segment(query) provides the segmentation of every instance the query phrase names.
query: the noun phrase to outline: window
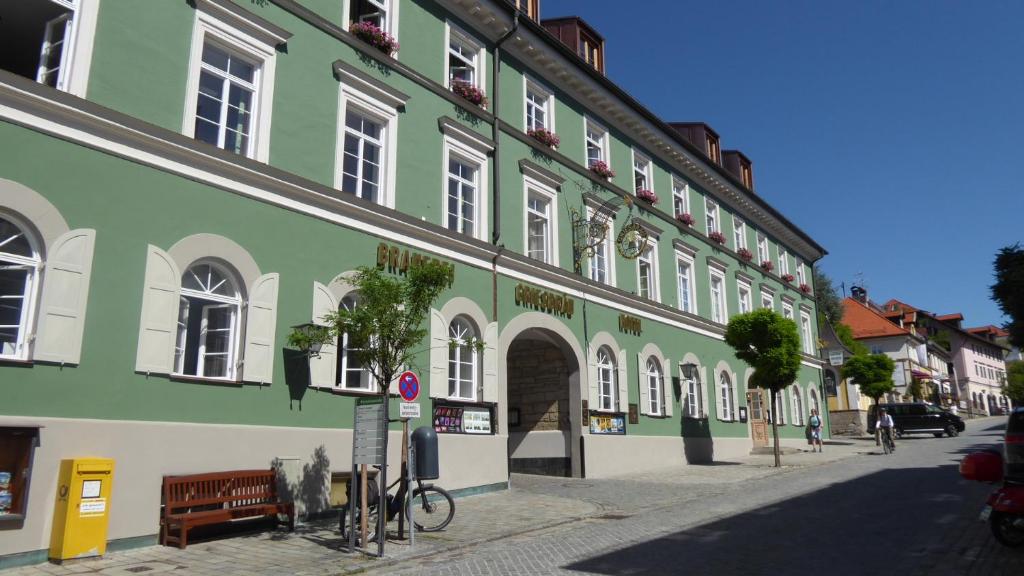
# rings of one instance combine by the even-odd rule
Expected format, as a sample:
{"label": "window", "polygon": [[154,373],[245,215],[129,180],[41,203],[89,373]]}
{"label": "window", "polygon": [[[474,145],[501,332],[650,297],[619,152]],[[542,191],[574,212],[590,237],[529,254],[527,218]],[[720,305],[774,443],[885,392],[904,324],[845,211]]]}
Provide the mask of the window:
{"label": "window", "polygon": [[678,305],[681,311],[696,314],[696,300],[694,295],[693,264],[692,260],[680,254],[677,254]]}
{"label": "window", "polygon": [[447,217],[446,224],[448,229],[453,231],[475,237],[478,209],[478,195],[480,166],[469,160],[452,155],[448,160],[447,211]]}
{"label": "window", "polygon": [[[810,408],[813,410],[821,417],[820,407],[817,393],[813,387],[811,387],[808,394],[809,398]],[[833,387],[834,385],[834,378],[833,380]]]}
{"label": "window", "polygon": [[651,355],[646,362],[646,383],[648,390],[649,414],[654,415],[662,415],[663,411],[664,393],[663,394],[664,380],[661,365],[655,357]]}
{"label": "window", "polygon": [[[685,415],[694,418],[703,418],[702,407],[701,387],[699,379],[695,373],[695,377],[690,379],[684,379],[685,399],[686,403],[685,410]],[[679,371],[682,375],[682,370]]]}
{"label": "window", "polygon": [[382,181],[382,151],[384,144],[384,131],[382,123],[356,110],[350,109],[345,112],[345,119],[341,168],[341,190],[375,203],[381,203],[380,192]]}
{"label": "window", "polygon": [[592,166],[595,162],[601,161],[610,164],[608,149],[608,135],[607,130],[596,124],[588,118],[585,123],[586,162],[588,167]]}
{"label": "window", "polygon": [[[350,345],[348,333],[342,333],[338,339],[337,348],[338,352],[337,363],[338,387],[344,390],[373,392],[376,387],[368,368],[364,366],[358,355],[359,350]],[[359,303],[358,293],[350,293],[342,298],[339,308],[349,311],[355,310]]]}
{"label": "window", "polygon": [[524,77],[525,91],[525,127],[527,131],[543,129],[554,131],[554,98],[552,93]]}
{"label": "window", "polygon": [[[608,229],[605,236],[604,240],[594,247],[593,253],[589,258],[589,263],[590,279],[596,282],[609,285],[614,285],[614,266],[612,242],[614,235],[611,219],[607,218]],[[594,214],[591,209],[590,214],[591,219],[594,219]]]}
{"label": "window", "polygon": [[776,393],[775,398],[775,409],[777,413],[777,424],[782,425],[786,423],[784,405],[784,392],[785,391],[781,390]]}
{"label": "window", "polygon": [[710,200],[706,200],[706,230],[707,234],[719,231],[718,208],[717,204]]}
{"label": "window", "polygon": [[633,153],[633,167],[634,193],[643,190],[653,190],[653,185],[651,175],[651,161],[645,156],[634,150]]}
{"label": "window", "polygon": [[810,318],[808,314],[804,312],[801,312],[800,322],[801,328],[801,335],[803,351],[805,354],[814,355],[815,351],[815,344],[813,340]]}
{"label": "window", "polygon": [[471,39],[469,35],[459,30],[449,23],[447,28],[448,34],[446,73],[450,88],[459,82],[483,89],[484,76],[483,71],[483,48],[481,44]]}
{"label": "window", "polygon": [[616,410],[617,404],[617,369],[614,356],[606,346],[602,346],[597,353],[597,377],[598,387],[599,409],[605,411],[612,411]]}
{"label": "window", "polygon": [[784,296],[783,301],[782,307],[783,311],[783,316],[788,319],[794,320],[794,313],[792,303],[786,301]]}
{"label": "window", "polygon": [[738,283],[738,297],[739,313],[743,314],[752,311],[752,307],[751,290],[749,285],[742,283]]}
{"label": "window", "polygon": [[478,339],[476,332],[469,322],[463,318],[458,317],[449,324],[449,334],[452,344],[450,345],[448,379],[449,387],[448,394],[450,398],[475,401],[477,387],[480,377],[480,365],[476,343]]}
{"label": "window", "polygon": [[393,34],[390,26],[392,19],[390,15],[391,11],[391,0],[349,0],[349,21],[354,23],[365,22],[370,22],[382,30]]}
{"label": "window", "polygon": [[41,254],[36,240],[25,233],[25,226],[17,224],[11,219],[0,216],[0,358],[27,359],[30,341],[28,337],[33,323],[33,313],[38,290],[39,269],[42,263]]}
{"label": "window", "polygon": [[201,262],[193,265],[182,275],[178,314],[176,343],[174,355],[174,374],[213,378],[233,379],[236,370],[242,296],[230,274],[220,266],[212,263]]}
{"label": "window", "polygon": [[779,246],[779,276],[789,274],[789,261],[788,254],[785,248]]}
{"label": "window", "polygon": [[687,183],[679,178],[672,177],[673,207],[674,217],[685,213],[690,214],[689,193],[689,188]]}
{"label": "window", "polygon": [[770,261],[767,237],[763,233],[759,232],[757,234],[757,247],[759,263],[763,262]]}
{"label": "window", "polygon": [[554,239],[554,220],[553,215],[554,195],[546,191],[533,187],[528,184],[526,194],[526,254],[530,257],[557,266],[555,251],[557,245]]}
{"label": "window", "polygon": [[881,346],[877,345],[871,345],[870,350],[871,354],[879,354],[883,353],[883,350]]}
{"label": "window", "polygon": [[804,420],[803,415],[803,407],[802,394],[799,386],[793,384],[791,393],[792,403],[793,424],[798,425],[803,425]]}
{"label": "window", "polygon": [[578,53],[587,64],[602,72],[605,71],[601,57],[601,43],[581,32],[579,37],[578,46]]}
{"label": "window", "polygon": [[727,316],[727,311],[724,292],[724,278],[720,272],[712,270],[710,278],[711,314],[711,320],[718,323],[725,323]]}
{"label": "window", "polygon": [[259,66],[251,60],[208,42],[203,47],[201,68],[195,115],[194,138],[235,153],[247,156],[251,155],[252,120],[256,102],[255,96]]}
{"label": "window", "polygon": [[798,286],[806,284],[806,280],[805,269],[803,263],[796,263],[796,275]]}
{"label": "window", "polygon": [[515,0],[514,3],[517,9],[524,13],[529,17],[535,20],[538,19],[539,0]]}
{"label": "window", "polygon": [[762,289],[761,294],[761,308],[774,309],[774,297],[772,293]]}
{"label": "window", "polygon": [[638,295],[643,298],[647,298],[656,301],[660,301],[659,296],[659,284],[657,276],[658,272],[657,259],[657,244],[650,240],[647,247],[644,251],[637,259],[638,281]]}
{"label": "window", "polygon": [[0,55],[0,69],[79,96],[84,96],[91,62],[92,43],[96,25],[99,1],[95,0],[23,0],[19,2],[0,2],[0,18],[6,31],[4,49]]}
{"label": "window", "polygon": [[746,234],[746,227],[744,222],[734,216],[733,220],[734,242],[734,248],[737,250],[747,247]]}
{"label": "window", "polygon": [[719,384],[720,418],[723,420],[730,421],[734,419],[734,396],[732,384],[730,376],[725,370],[720,373]]}

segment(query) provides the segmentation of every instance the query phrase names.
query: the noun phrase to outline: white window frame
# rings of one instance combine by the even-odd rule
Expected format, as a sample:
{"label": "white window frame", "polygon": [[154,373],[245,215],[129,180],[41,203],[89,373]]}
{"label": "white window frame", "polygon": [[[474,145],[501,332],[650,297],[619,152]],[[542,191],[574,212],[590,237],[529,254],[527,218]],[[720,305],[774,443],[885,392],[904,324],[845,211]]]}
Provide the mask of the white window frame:
{"label": "white window frame", "polygon": [[[690,255],[677,251],[676,256],[677,301],[679,310],[697,315],[698,313],[694,258]],[[687,279],[687,291],[686,296],[688,297],[689,307],[684,306],[682,279],[679,269],[680,264],[684,265],[688,268]]]}
{"label": "white window frame", "polygon": [[789,273],[788,251],[784,247],[780,245],[778,249],[779,259],[779,275],[781,276]]}
{"label": "white window frame", "polygon": [[733,239],[735,246],[734,245],[735,250],[743,249],[747,248],[747,237],[746,225],[744,221],[735,216],[733,218]]}
{"label": "white window frame", "polygon": [[[82,98],[86,97],[92,58],[96,27],[98,19],[99,0],[49,0],[54,4],[63,7],[71,12],[63,41],[61,60],[56,89]],[[36,55],[41,56],[43,46],[39,46]],[[38,62],[35,80],[39,82]]]}
{"label": "white window frame", "polygon": [[806,275],[804,266],[802,262],[797,262],[796,267],[796,276],[798,285],[806,284]]}
{"label": "white window frame", "polygon": [[522,253],[530,257],[529,242],[529,218],[531,210],[529,208],[529,199],[531,195],[544,198],[548,203],[548,228],[546,252],[547,256],[543,261],[554,266],[559,266],[558,249],[559,245],[558,241],[557,192],[549,186],[544,184],[537,180],[524,175],[523,195],[524,201],[523,236],[524,244]]}
{"label": "white window frame", "polygon": [[[718,401],[721,407],[721,415],[723,421],[731,421],[735,420],[735,398],[732,377],[726,370],[721,370],[716,383]],[[728,380],[723,382],[723,377]]]}
{"label": "white window frame", "polygon": [[395,197],[397,170],[398,114],[398,103],[393,100],[386,102],[387,95],[383,93],[371,94],[356,87],[362,81],[340,70],[343,77],[339,91],[338,122],[336,133],[336,142],[334,176],[334,188],[341,190],[343,178],[342,171],[344,156],[344,143],[346,132],[346,116],[350,108],[357,113],[379,122],[382,126],[381,166],[380,170],[381,182],[378,189],[379,204],[391,208],[395,207]]}
{"label": "white window frame", "polygon": [[783,317],[795,321],[796,317],[794,313],[793,303],[784,296],[782,304],[782,313]]}
{"label": "white window frame", "polygon": [[753,311],[752,298],[752,289],[750,284],[746,282],[738,280],[737,285],[738,311],[740,314]]}
{"label": "white window frame", "polygon": [[[373,4],[382,5],[385,13],[383,31],[398,39],[400,0],[370,0]],[[342,21],[346,23],[346,30],[353,22],[350,17],[353,0],[343,0],[342,5]],[[391,56],[397,59],[397,52]]]}
{"label": "white window frame", "polygon": [[487,240],[488,224],[487,219],[489,198],[488,194],[489,170],[487,154],[481,149],[466,143],[447,133],[444,139],[441,191],[441,226],[448,229],[448,192],[449,160],[453,155],[462,161],[478,165],[477,180],[477,189],[479,198],[475,205],[474,216],[475,233],[471,236],[480,240]]}
{"label": "white window frame", "polygon": [[673,216],[676,217],[683,213],[692,214],[690,211],[690,201],[689,186],[687,182],[681,178],[673,175],[672,180],[673,210]]}
{"label": "white window frame", "polygon": [[[523,101],[524,105],[523,112],[523,119],[524,133],[535,128],[542,128],[555,133],[555,103],[554,92],[532,78],[524,74],[523,79]],[[543,103],[537,107],[541,108],[544,112],[545,122],[539,126],[535,127],[531,127],[529,123],[531,103],[529,96],[531,92],[543,97]]]}
{"label": "white window frame", "polygon": [[683,384],[683,393],[686,400],[684,407],[684,416],[692,418],[699,419],[704,417],[703,411],[702,386],[699,376],[692,379],[686,379],[683,375],[682,362],[679,366],[680,380]]}
{"label": "white window frame", "polygon": [[[710,314],[710,319],[714,322],[725,324],[728,319],[728,312],[727,303],[725,295],[726,287],[725,276],[724,272],[714,267],[709,267],[709,293],[711,305]],[[716,296],[715,284],[716,280],[719,281],[719,289]],[[716,308],[719,316],[716,319]]]}
{"label": "white window frame", "polygon": [[[760,292],[761,298],[761,308],[765,308],[769,309],[774,310],[774,294],[766,289],[762,288]],[[765,306],[766,299],[770,305]]]}
{"label": "white window frame", "polygon": [[786,424],[785,409],[785,397],[786,399],[785,388],[781,390],[777,391],[775,407],[777,414],[772,414],[773,417],[778,425],[782,425]]}
{"label": "white window frame", "polygon": [[[618,409],[618,368],[617,359],[613,351],[606,346],[601,346],[596,353],[596,364],[597,372],[595,376],[597,383],[599,400],[597,410],[603,412],[616,412]],[[602,379],[602,375],[606,370],[609,377],[607,382]],[[607,383],[609,393],[605,394],[604,388]],[[602,355],[607,358],[608,362],[602,362]]]}
{"label": "white window frame", "polygon": [[649,294],[645,297],[656,302],[660,302],[660,286],[657,242],[652,238],[650,238],[644,252],[636,259],[637,263],[636,267],[637,277],[637,295],[642,297],[641,282],[641,265],[642,261],[647,262],[650,268],[649,284],[648,288]]}
{"label": "white window frame", "polygon": [[794,425],[804,425],[804,412],[802,391],[799,387],[799,385],[794,383],[790,386],[791,390],[790,392],[791,408],[793,417],[792,420]]}
{"label": "white window frame", "polygon": [[[654,190],[653,172],[651,159],[634,148],[631,149],[632,155],[632,170],[631,170],[634,194],[641,189]],[[644,185],[641,186],[636,183],[638,177],[643,179]]]}
{"label": "white window frame", "polygon": [[[361,367],[361,377],[366,378],[367,387],[353,386],[348,382],[349,371],[348,364],[351,356],[354,351],[349,344],[347,332],[343,332],[338,338],[339,342],[336,350],[338,367],[335,376],[337,390],[354,393],[374,393],[378,392],[377,382],[367,367]],[[351,300],[354,304],[353,308],[359,306],[359,292],[352,291],[339,299],[339,308],[346,306],[346,300]]]}
{"label": "white window frame", "polygon": [[810,314],[802,309],[800,315],[800,327],[803,352],[809,355],[814,355],[815,351],[813,336],[813,331],[811,325]]}
{"label": "white window frame", "polygon": [[[457,316],[448,323],[448,336],[450,341],[454,342],[455,346],[449,346],[448,361],[448,398],[455,400],[471,402],[477,401],[478,393],[482,379],[481,360],[479,351],[473,346],[472,342],[457,337],[452,328],[456,323],[460,323],[473,333],[472,338],[479,340],[478,330],[469,319],[463,316]],[[453,381],[451,374],[451,366],[453,362],[461,368],[461,364],[465,363],[470,365],[472,378],[469,382],[471,391],[471,396],[463,396],[458,394],[466,381],[461,378],[461,370],[456,371],[455,385],[456,393],[451,392]],[[463,357],[466,352],[470,355],[468,363]]]}
{"label": "white window frame", "polygon": [[27,223],[8,213],[0,213],[1,217],[16,226],[27,241],[32,251],[32,257],[27,257],[5,252],[2,245],[0,250],[3,254],[1,265],[23,267],[28,270],[22,292],[22,306],[18,326],[18,333],[13,354],[4,354],[0,349],[0,359],[21,360],[28,360],[36,319],[36,311],[41,290],[40,271],[43,265],[43,254],[41,250],[42,240],[34,235]]}
{"label": "white window frame", "polygon": [[[645,363],[645,382],[648,392],[648,414],[654,416],[660,416],[664,415],[664,369],[661,365],[661,361],[654,355],[648,357]],[[651,369],[653,364],[654,370]]]}
{"label": "white window frame", "polygon": [[705,217],[706,233],[709,235],[714,232],[721,232],[721,225],[719,207],[717,203],[709,198],[705,198]]}
{"label": "white window frame", "polygon": [[[244,280],[225,267],[208,259],[199,259],[186,266],[179,279],[180,295],[178,319],[179,332],[175,338],[175,360],[171,375],[193,378],[228,381],[236,381],[242,354],[241,345],[243,328],[247,319],[244,310],[246,301],[243,291],[245,285]],[[203,374],[205,366],[205,348],[207,316],[210,308],[223,306],[234,308],[231,317],[231,329],[227,355],[226,372],[224,376],[208,376]],[[195,298],[202,306],[202,318],[199,333],[199,344],[196,374],[188,374],[184,373],[185,352],[187,345],[188,329],[181,330],[182,309],[188,313],[190,306],[183,305],[187,297]],[[185,288],[183,284],[185,275],[190,273],[193,269],[200,266],[209,266],[234,286],[236,296],[226,296]],[[181,354],[176,353],[180,348]]]}
{"label": "white window frame", "polygon": [[[260,39],[237,27],[221,20],[202,9],[197,9],[193,28],[182,130],[183,135],[194,138],[200,74],[202,70],[202,49],[208,42],[253,63],[255,71],[249,146],[245,156],[264,163],[269,160],[270,131],[276,70],[276,48],[265,39]],[[199,8],[206,6],[207,2],[199,2]]]}
{"label": "white window frame", "polygon": [[770,261],[770,251],[767,236],[761,232],[757,232],[757,248],[759,264],[760,264],[766,261]]}
{"label": "white window frame", "polygon": [[[608,228],[605,238],[595,250],[600,249],[605,258],[605,270],[606,282],[602,282],[594,277],[592,262],[596,256],[589,256],[587,265],[588,269],[588,278],[595,282],[610,286],[616,286],[615,268],[615,250],[613,246],[615,236],[613,219],[609,216],[606,220]],[[594,209],[588,207],[588,219],[594,218]]]}
{"label": "white window frame", "polygon": [[[583,136],[584,146],[584,163],[589,170],[591,163],[589,156],[589,149],[588,144],[593,143],[597,144],[597,149],[601,152],[601,156],[600,160],[611,166],[610,156],[609,133],[607,129],[603,126],[589,117],[585,117],[584,122]],[[600,133],[600,138],[598,142],[594,142],[588,137],[588,132]]]}
{"label": "white window frame", "polygon": [[474,79],[472,84],[485,93],[486,65],[486,59],[485,44],[450,21],[446,20],[444,43],[444,69],[443,84],[450,89],[452,85],[449,59],[451,43],[455,41],[470,51],[475,52]]}

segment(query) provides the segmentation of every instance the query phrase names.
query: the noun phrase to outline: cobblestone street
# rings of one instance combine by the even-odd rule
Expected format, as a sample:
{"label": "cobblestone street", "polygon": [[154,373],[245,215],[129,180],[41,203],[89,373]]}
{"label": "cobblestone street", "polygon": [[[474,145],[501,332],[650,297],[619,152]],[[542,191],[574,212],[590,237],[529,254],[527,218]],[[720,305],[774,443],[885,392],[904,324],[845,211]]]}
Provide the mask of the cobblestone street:
{"label": "cobblestone street", "polygon": [[[171,573],[219,576],[270,574],[599,574],[676,574],[681,562],[715,574],[767,574],[810,554],[828,561],[831,574],[897,573],[914,574],[1019,574],[1024,567],[1024,553],[1004,549],[993,541],[985,524],[975,520],[989,487],[960,480],[954,465],[967,449],[996,441],[1001,418],[969,422],[967,433],[957,439],[906,438],[892,457],[878,455],[872,441],[863,439],[836,440],[822,454],[802,453],[784,455],[782,469],[771,468],[771,455],[750,456],[739,462],[724,462],[600,480],[514,475],[510,491],[457,499],[456,519],[444,533],[418,534],[414,549],[407,542],[389,541],[384,559],[344,551],[333,520],[301,525],[294,534],[279,530],[195,542],[184,551],[159,546],[109,553],[104,559],[20,568],[0,572],[4,576],[91,573],[114,575]],[[773,536],[781,523],[795,528],[782,540]]]}

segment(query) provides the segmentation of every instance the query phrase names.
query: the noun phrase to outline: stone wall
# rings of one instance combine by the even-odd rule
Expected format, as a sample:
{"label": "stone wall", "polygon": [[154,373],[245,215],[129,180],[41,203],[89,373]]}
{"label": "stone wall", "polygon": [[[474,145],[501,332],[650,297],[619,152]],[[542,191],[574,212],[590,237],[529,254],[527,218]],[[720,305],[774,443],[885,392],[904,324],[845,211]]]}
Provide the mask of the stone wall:
{"label": "stone wall", "polygon": [[866,434],[867,426],[867,412],[862,410],[840,410],[838,411],[829,411],[830,425],[830,430],[832,435],[846,435],[861,436]]}
{"label": "stone wall", "polygon": [[570,430],[568,365],[561,350],[552,344],[537,340],[520,340],[513,343],[509,350],[507,368],[508,395],[509,409],[519,409],[519,426],[510,426],[510,431],[543,431]]}

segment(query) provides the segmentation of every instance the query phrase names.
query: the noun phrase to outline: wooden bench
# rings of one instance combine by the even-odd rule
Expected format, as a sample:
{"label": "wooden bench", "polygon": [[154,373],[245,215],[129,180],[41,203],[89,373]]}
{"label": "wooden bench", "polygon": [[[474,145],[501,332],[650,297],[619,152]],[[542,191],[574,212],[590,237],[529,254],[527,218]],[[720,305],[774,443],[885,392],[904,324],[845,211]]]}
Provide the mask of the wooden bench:
{"label": "wooden bench", "polygon": [[197,526],[226,523],[236,520],[268,516],[287,515],[289,529],[294,530],[294,503],[279,501],[275,470],[239,470],[190,475],[164,476],[163,481],[163,512],[161,520],[161,544],[168,546],[175,542],[180,549],[186,548],[189,529]]}

